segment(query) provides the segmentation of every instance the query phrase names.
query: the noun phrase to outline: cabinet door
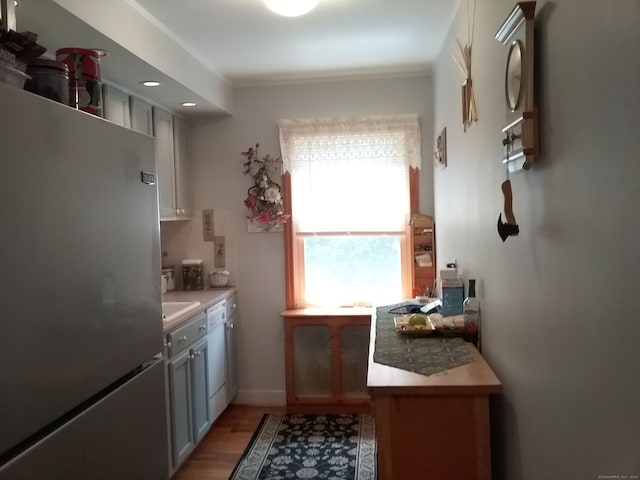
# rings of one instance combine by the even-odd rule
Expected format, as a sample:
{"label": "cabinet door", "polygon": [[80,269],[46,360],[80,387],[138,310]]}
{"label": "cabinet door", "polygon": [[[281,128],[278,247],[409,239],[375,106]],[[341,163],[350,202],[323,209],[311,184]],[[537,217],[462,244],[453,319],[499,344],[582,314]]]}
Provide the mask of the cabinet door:
{"label": "cabinet door", "polygon": [[153,107],[153,123],[156,140],[156,163],[160,218],[176,217],[175,204],[175,187],[174,168],[173,117],[170,113],[156,107]]}
{"label": "cabinet door", "polygon": [[176,469],[186,458],[194,447],[194,439],[192,419],[192,379],[190,366],[191,362],[191,351],[188,350],[168,361],[171,426],[172,454],[173,465]]}
{"label": "cabinet door", "polygon": [[207,382],[208,384],[208,340],[206,337],[193,345],[190,351],[192,360],[191,366],[192,394],[192,412],[193,428],[196,443],[202,438],[207,431],[210,425],[210,421]]}
{"label": "cabinet door", "polygon": [[191,217],[191,211],[189,167],[188,136],[188,125],[182,118],[173,117],[174,141],[174,162],[176,215],[179,217]]}
{"label": "cabinet door", "polygon": [[131,128],[131,116],[129,96],[128,94],[110,85],[105,84],[103,88],[104,110],[104,115],[107,120],[127,128]]}
{"label": "cabinet door", "polygon": [[153,126],[152,105],[136,97],[130,97],[130,108],[131,128],[136,131],[142,133],[152,136],[153,134]]}
{"label": "cabinet door", "polygon": [[341,389],[342,395],[347,398],[352,397],[359,398],[368,396],[367,383],[368,353],[370,328],[368,325],[344,325],[340,327],[340,355]]}
{"label": "cabinet door", "polygon": [[306,326],[296,325],[293,329],[293,354],[294,374],[295,396],[299,398],[304,397],[332,397],[332,369],[331,336],[330,326],[322,325],[310,325]]}

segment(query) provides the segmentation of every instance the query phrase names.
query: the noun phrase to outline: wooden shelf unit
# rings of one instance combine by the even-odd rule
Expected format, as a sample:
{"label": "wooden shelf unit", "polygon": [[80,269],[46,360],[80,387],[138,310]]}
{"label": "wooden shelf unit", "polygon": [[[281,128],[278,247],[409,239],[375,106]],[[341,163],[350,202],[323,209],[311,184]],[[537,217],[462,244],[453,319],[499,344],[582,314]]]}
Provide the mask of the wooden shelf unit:
{"label": "wooden shelf unit", "polygon": [[412,292],[413,296],[420,296],[430,294],[435,282],[436,276],[435,228],[432,217],[416,213],[413,213],[410,224],[410,232],[411,250],[413,255],[412,270]]}

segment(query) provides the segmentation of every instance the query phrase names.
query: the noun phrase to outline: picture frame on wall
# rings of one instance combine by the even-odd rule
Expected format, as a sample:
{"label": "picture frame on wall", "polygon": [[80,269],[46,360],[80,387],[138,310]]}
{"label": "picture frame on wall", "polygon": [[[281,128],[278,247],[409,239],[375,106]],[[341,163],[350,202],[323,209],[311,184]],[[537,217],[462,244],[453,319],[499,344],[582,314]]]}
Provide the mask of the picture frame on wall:
{"label": "picture frame on wall", "polygon": [[434,151],[434,161],[436,166],[439,167],[445,168],[447,165],[446,137],[446,127],[444,127],[438,136],[436,140],[436,147]]}

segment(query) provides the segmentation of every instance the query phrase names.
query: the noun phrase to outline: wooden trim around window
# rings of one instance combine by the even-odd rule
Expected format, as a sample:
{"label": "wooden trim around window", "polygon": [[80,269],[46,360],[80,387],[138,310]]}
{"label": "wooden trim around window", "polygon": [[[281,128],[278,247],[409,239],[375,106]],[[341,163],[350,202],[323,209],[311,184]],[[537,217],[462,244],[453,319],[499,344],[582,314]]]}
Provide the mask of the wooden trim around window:
{"label": "wooden trim around window", "polygon": [[282,190],[284,202],[284,210],[286,215],[289,215],[289,220],[284,225],[285,271],[286,305],[287,310],[296,308],[295,290],[294,251],[295,248],[294,241],[295,243],[292,214],[291,193],[291,180],[289,172],[285,172],[282,176]]}
{"label": "wooden trim around window", "polygon": [[410,214],[419,213],[420,209],[419,202],[419,171],[417,168],[409,167],[409,184],[410,206]]}

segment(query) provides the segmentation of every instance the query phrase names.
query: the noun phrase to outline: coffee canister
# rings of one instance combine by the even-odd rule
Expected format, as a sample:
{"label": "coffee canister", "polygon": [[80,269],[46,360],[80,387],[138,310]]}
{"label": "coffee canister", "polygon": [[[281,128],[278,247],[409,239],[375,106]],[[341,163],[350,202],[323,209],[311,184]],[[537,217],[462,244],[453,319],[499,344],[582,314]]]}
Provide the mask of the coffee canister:
{"label": "coffee canister", "polygon": [[80,110],[102,117],[102,98],[101,77],[100,58],[108,53],[103,50],[76,48],[63,48],[56,51],[56,60],[67,64],[69,71],[69,105]]}
{"label": "coffee canister", "polygon": [[23,89],[66,105],[69,105],[69,72],[68,67],[65,63],[44,59],[34,59],[27,66],[26,72],[31,78],[26,81]]}
{"label": "coffee canister", "polygon": [[203,270],[203,259],[186,259],[182,261],[182,272],[183,290],[200,290],[204,289]]}

